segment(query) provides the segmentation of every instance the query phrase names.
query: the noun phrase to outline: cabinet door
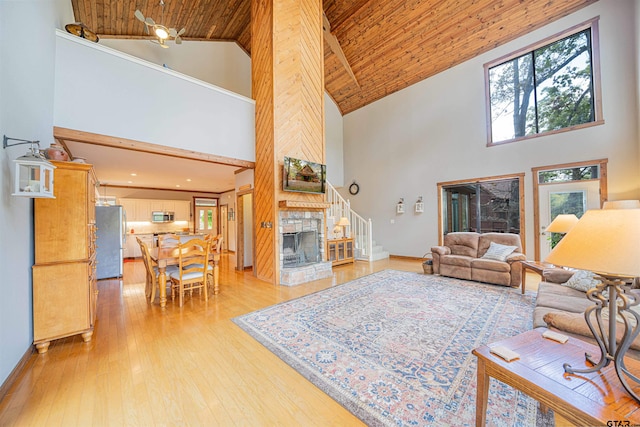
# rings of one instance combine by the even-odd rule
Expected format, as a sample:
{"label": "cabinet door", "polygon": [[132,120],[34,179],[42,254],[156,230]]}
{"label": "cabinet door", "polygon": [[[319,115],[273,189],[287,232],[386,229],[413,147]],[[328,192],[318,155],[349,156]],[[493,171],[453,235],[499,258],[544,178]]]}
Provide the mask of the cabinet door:
{"label": "cabinet door", "polygon": [[175,221],[190,221],[190,202],[186,201],[175,201]]}
{"label": "cabinet door", "polygon": [[353,240],[348,240],[346,243],[346,258],[348,259],[353,258]]}
{"label": "cabinet door", "polygon": [[120,199],[119,202],[125,212],[128,221],[136,221],[136,205],[135,200],[131,199]]}
{"label": "cabinet door", "polygon": [[332,262],[335,261],[336,261],[336,243],[334,242],[329,242],[328,245],[328,261]]}
{"label": "cabinet door", "polygon": [[340,260],[344,260],[345,258],[345,243],[346,242],[342,241],[337,244],[337,259]]}
{"label": "cabinet door", "polygon": [[138,199],[136,202],[136,221],[151,221],[151,216],[152,208],[151,210],[150,200]]}

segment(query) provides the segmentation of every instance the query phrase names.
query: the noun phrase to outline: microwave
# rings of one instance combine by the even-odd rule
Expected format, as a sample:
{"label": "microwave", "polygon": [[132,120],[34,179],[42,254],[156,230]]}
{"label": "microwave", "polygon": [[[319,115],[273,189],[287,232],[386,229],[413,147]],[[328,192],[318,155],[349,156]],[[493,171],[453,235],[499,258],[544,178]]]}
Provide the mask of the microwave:
{"label": "microwave", "polygon": [[151,222],[156,223],[163,223],[174,222],[174,212],[160,211],[153,211],[152,213]]}

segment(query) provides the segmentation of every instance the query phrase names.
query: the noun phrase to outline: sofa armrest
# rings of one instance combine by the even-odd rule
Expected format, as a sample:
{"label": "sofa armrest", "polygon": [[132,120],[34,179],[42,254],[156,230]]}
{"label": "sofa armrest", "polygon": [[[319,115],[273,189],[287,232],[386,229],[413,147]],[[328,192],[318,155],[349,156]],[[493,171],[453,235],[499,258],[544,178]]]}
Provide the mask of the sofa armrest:
{"label": "sofa armrest", "polygon": [[451,249],[446,246],[435,246],[431,248],[433,264],[433,274],[439,274],[440,266],[440,256],[448,255],[451,254]]}
{"label": "sofa armrest", "polygon": [[443,255],[447,255],[451,254],[451,250],[449,247],[445,246],[435,246],[431,248],[432,255],[433,254]]}
{"label": "sofa armrest", "polygon": [[561,284],[566,282],[575,273],[572,271],[566,270],[562,268],[554,267],[550,268],[545,268],[542,273],[542,276],[545,281],[552,283]]}
{"label": "sofa armrest", "polygon": [[516,252],[513,253],[506,257],[505,261],[510,264],[515,263],[513,262],[525,261],[526,259],[526,255],[522,253]]}

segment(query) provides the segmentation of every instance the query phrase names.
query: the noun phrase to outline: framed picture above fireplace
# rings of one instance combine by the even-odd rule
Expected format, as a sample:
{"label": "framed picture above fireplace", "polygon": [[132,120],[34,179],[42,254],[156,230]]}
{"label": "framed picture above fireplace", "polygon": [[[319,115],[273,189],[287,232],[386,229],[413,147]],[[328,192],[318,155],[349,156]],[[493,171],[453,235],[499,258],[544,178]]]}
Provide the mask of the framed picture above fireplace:
{"label": "framed picture above fireplace", "polygon": [[326,190],[326,165],[285,156],[284,158],[283,179],[283,191],[313,193],[324,194]]}

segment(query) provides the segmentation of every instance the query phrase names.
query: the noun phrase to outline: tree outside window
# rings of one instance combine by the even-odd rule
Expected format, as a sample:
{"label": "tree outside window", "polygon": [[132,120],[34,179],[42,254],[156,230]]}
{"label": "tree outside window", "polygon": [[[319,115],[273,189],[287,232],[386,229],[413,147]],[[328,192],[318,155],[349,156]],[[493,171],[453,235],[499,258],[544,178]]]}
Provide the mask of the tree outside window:
{"label": "tree outside window", "polygon": [[490,145],[524,138],[539,134],[570,129],[584,124],[597,122],[599,116],[596,85],[594,74],[594,53],[593,46],[594,28],[597,21],[593,21],[585,28],[564,37],[553,37],[554,41],[514,55],[485,66],[488,80],[490,120],[491,125]]}

